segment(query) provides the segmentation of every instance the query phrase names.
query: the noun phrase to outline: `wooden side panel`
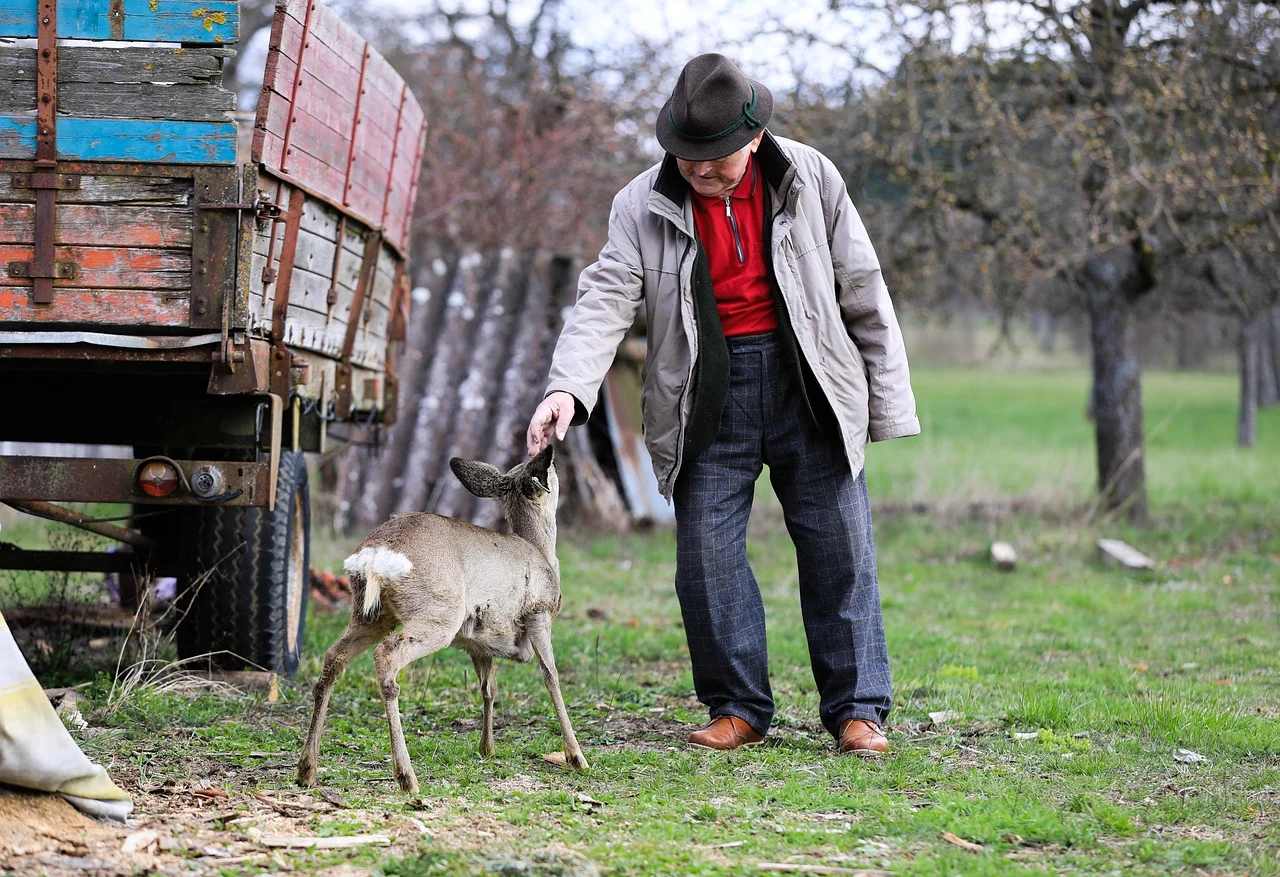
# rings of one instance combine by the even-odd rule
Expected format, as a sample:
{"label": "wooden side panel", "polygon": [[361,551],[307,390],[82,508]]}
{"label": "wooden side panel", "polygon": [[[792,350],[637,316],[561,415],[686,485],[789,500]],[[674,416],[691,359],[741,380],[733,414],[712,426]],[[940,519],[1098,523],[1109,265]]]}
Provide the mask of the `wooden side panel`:
{"label": "wooden side panel", "polygon": [[[161,42],[177,42],[201,45],[217,45],[234,43],[238,40],[239,14],[238,0],[65,0],[58,0],[57,28],[59,38]],[[37,0],[0,0],[0,37],[36,37]]]}
{"label": "wooden side panel", "polygon": [[[232,52],[222,48],[186,49],[127,47],[69,46],[59,49],[57,110],[65,116],[192,121],[231,121],[236,96],[221,86],[222,60]],[[32,113],[36,108],[36,67],[35,48],[22,46],[0,46],[0,82],[8,86],[0,89],[0,114]]]}
{"label": "wooden side panel", "polygon": [[402,252],[407,244],[407,213],[420,162],[425,119],[422,109],[393,68],[356,33],[323,4],[309,0],[290,0],[277,7],[255,127],[253,158],[272,172],[349,213],[371,228],[384,229],[384,239]]}
{"label": "wooden side panel", "polygon": [[[92,247],[55,245],[55,260],[75,262],[77,269],[75,278],[54,280],[54,287],[123,288],[154,289],[189,289],[191,266],[189,250],[128,248],[114,246]],[[15,261],[31,261],[34,256],[33,246],[20,244],[0,244],[0,266]],[[5,271],[0,273],[0,286],[18,286],[29,290],[31,281],[12,277]]]}
{"label": "wooden side panel", "polygon": [[415,203],[426,130],[426,122],[422,106],[410,98],[404,101],[395,148],[395,160],[383,215],[383,225],[386,237],[402,252],[407,252],[410,235],[410,224]]}
{"label": "wooden side panel", "polygon": [[[129,207],[109,205],[60,204],[56,215],[55,240],[63,244],[94,247],[145,248],[189,248],[192,240],[192,216],[190,210],[181,208]],[[32,204],[0,204],[0,244],[26,244],[33,240],[35,208]]]}
{"label": "wooden side panel", "polygon": [[[140,161],[184,164],[234,164],[236,157],[236,127],[234,122],[192,122],[59,117],[57,124],[58,160]],[[0,114],[0,158],[31,159],[35,154],[35,117],[15,114]]]}
{"label": "wooden side panel", "polygon": [[62,287],[55,286],[53,306],[32,304],[29,289],[0,286],[0,325],[27,323],[47,325],[91,325],[96,328],[127,327],[136,330],[137,326],[182,328],[187,325],[189,314],[189,294],[185,291],[163,292],[153,290]]}
{"label": "wooden side panel", "polygon": [[[308,197],[304,205],[296,249],[285,324],[285,344],[333,359],[341,355],[364,254],[366,226],[353,220],[341,221],[341,213],[332,206]],[[389,244],[383,244],[366,307],[355,317],[359,322],[352,354],[353,364],[377,371],[384,365],[397,253]],[[269,332],[276,284],[263,284],[262,272],[271,251],[271,267],[277,270],[283,241],[283,224],[275,224],[273,230],[258,234],[254,241],[251,274],[251,333],[263,338]],[[336,282],[332,279],[340,227],[342,231],[341,251],[337,258]],[[336,296],[331,307],[329,301],[331,288]],[[275,235],[274,252],[271,245],[271,233]]]}
{"label": "wooden side panel", "polygon": [[31,260],[34,218],[34,190],[14,186],[15,176],[7,171],[0,174],[0,327],[18,324],[75,325],[98,329],[147,326],[182,328],[190,326],[191,251],[193,227],[191,176],[80,175],[80,188],[58,191],[55,232],[55,258],[77,264],[75,277],[53,280],[53,303],[35,306],[29,279],[10,277],[7,264]]}

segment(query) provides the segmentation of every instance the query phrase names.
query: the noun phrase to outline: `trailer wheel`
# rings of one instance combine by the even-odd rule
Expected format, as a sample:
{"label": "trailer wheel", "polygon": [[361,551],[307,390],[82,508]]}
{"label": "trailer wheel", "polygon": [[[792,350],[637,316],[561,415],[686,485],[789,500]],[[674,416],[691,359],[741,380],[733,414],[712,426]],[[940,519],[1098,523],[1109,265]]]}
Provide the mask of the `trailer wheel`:
{"label": "trailer wheel", "polygon": [[281,456],[274,509],[221,507],[191,509],[183,527],[185,573],[179,578],[187,611],[177,630],[179,654],[185,659],[208,655],[209,666],[226,669],[241,669],[248,665],[268,669],[290,678],[296,674],[301,655],[308,591],[310,520],[308,476],[303,453],[284,452]]}

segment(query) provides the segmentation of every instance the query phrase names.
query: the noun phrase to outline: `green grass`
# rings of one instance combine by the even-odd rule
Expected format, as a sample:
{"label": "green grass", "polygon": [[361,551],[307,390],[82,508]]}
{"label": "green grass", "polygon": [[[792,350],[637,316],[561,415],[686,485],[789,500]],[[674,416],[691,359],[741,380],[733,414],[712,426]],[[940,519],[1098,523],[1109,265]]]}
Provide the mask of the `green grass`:
{"label": "green grass", "polygon": [[[918,369],[912,372],[923,433],[915,439],[871,445],[868,455],[868,478],[872,497],[884,500],[957,502],[1025,498],[1047,506],[1088,504],[1097,482],[1092,424],[1086,418],[1088,375],[1079,371],[998,372],[986,370]],[[1280,478],[1280,407],[1265,408],[1258,416],[1258,448],[1243,451],[1235,446],[1236,382],[1230,375],[1157,372],[1143,376],[1146,461],[1150,500],[1154,505],[1273,502]]]}
{"label": "green grass", "polygon": [[[673,588],[674,538],[665,532],[561,540],[565,608],[554,632],[570,713],[592,767],[586,774],[567,774],[540,760],[561,745],[540,676],[532,666],[500,665],[498,752],[487,761],[476,754],[479,700],[468,658],[452,651],[421,661],[402,674],[401,709],[422,795],[401,796],[391,779],[387,733],[368,653],[357,660],[335,689],[319,782],[340,791],[363,821],[335,813],[314,817],[308,830],[341,835],[384,826],[404,837],[411,816],[430,830],[403,850],[295,855],[291,864],[305,872],[343,863],[395,875],[591,873],[586,861],[619,875],[750,874],[764,861],[884,869],[900,874],[1280,874],[1280,489],[1280,411],[1265,411],[1254,452],[1234,450],[1234,383],[1226,376],[1149,375],[1145,384],[1148,427],[1153,526],[1143,532],[1086,515],[1093,475],[1082,375],[920,370],[915,377],[926,435],[871,448],[869,474],[875,500],[943,500],[940,514],[882,515],[876,520],[883,602],[898,701],[889,727],[893,756],[876,762],[839,757],[820,727],[796,593],[794,554],[766,488],[753,522],[750,555],[766,599],[777,724],[765,746],[730,754],[691,750],[681,736],[704,715],[695,700]],[[319,615],[307,629],[307,657],[296,687],[285,685],[280,703],[146,694],[103,722],[114,729],[86,741],[86,749],[132,783],[189,783],[212,775],[227,790],[287,789],[310,709],[307,687],[346,619]],[[1102,534],[1124,537],[1161,561],[1159,572],[1135,575],[1097,565],[1092,542]],[[959,502],[1013,497],[1041,500],[1048,514],[977,515]],[[984,557],[995,536],[1015,543],[1021,558],[1016,572],[997,574]],[[943,831],[983,845],[976,854],[944,842]],[[354,539],[322,546],[319,556],[341,557]],[[1176,750],[1189,748],[1208,761],[1179,763]],[[962,716],[934,726],[927,715],[941,710]]]}

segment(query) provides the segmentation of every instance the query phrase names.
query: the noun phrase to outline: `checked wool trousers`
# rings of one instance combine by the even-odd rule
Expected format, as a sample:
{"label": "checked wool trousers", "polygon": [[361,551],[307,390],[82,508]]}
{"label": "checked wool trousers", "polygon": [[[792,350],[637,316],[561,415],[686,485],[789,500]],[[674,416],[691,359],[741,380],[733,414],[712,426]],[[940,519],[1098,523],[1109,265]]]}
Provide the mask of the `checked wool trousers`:
{"label": "checked wool trousers", "polygon": [[766,734],[775,711],[769,679],[763,601],[746,553],[746,533],[756,481],[766,463],[797,557],[802,612],[823,725],[835,736],[843,722],[854,717],[883,723],[893,702],[879,593],[873,535],[865,472],[853,476],[838,437],[823,435],[814,424],[775,334],[729,338],[730,380],[719,431],[714,443],[681,471],[674,492],[677,532],[676,588],[686,632],[697,696],[713,716],[734,715]]}

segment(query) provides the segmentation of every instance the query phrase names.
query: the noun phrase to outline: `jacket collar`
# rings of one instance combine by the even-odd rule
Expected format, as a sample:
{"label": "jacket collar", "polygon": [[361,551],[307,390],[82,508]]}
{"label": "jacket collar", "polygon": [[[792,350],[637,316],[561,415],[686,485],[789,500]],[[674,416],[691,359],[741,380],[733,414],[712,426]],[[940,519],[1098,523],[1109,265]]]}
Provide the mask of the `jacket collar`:
{"label": "jacket collar", "polygon": [[[670,220],[688,234],[691,226],[692,211],[685,211],[690,205],[689,186],[680,174],[674,156],[666,153],[648,200],[649,210]],[[791,189],[795,181],[796,169],[773,135],[766,129],[763,139],[755,155],[761,173],[772,188],[778,193],[779,199],[777,203],[792,207]]]}

